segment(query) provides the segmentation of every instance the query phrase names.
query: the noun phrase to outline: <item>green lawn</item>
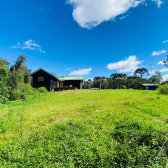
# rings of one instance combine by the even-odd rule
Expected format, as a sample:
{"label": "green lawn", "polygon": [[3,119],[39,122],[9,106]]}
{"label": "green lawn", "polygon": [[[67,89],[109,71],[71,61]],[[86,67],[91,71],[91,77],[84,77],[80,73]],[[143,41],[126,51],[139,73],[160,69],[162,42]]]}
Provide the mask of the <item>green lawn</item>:
{"label": "green lawn", "polygon": [[10,102],[5,105],[0,105],[0,167],[43,167],[47,168],[54,167],[130,167],[166,167],[168,152],[166,149],[168,144],[166,143],[160,156],[158,154],[162,145],[168,137],[168,96],[159,94],[155,91],[118,90],[73,90],[75,91],[52,92],[53,93],[38,94],[28,97],[26,101],[18,101]]}

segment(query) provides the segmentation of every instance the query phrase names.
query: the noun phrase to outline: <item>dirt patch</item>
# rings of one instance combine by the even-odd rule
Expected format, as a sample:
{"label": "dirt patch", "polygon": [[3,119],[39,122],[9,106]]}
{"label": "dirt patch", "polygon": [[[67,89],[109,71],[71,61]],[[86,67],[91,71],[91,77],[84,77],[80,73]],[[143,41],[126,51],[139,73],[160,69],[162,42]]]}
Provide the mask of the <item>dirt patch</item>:
{"label": "dirt patch", "polygon": [[60,118],[56,118],[55,121],[66,120],[69,118],[63,117],[58,117]]}

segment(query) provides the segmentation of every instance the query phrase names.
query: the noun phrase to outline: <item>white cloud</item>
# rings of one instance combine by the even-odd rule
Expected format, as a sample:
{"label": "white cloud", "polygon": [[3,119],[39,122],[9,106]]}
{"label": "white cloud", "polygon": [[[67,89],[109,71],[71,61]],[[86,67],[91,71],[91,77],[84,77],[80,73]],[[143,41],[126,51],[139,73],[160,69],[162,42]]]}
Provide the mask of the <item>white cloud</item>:
{"label": "white cloud", "polygon": [[66,71],[71,70],[71,68],[66,68],[68,69],[63,69]]}
{"label": "white cloud", "polygon": [[167,72],[168,70],[168,68],[164,68],[159,71],[161,72]]}
{"label": "white cloud", "polygon": [[130,16],[128,15],[124,15],[126,16],[120,17],[120,20],[122,20]]}
{"label": "white cloud", "polygon": [[163,81],[167,81],[168,79],[168,75],[164,75],[163,77],[162,75]]}
{"label": "white cloud", "polygon": [[[164,72],[168,72],[168,68],[164,68],[158,71],[162,72],[160,73]],[[148,74],[155,74],[155,71],[157,70],[153,70],[148,72],[150,73]]]}
{"label": "white cloud", "polygon": [[159,65],[164,65],[163,61],[160,61],[156,64]]}
{"label": "white cloud", "polygon": [[23,50],[26,49],[33,50],[37,50],[41,52],[42,53],[46,53],[44,52],[46,51],[42,50],[41,46],[37,44],[31,39],[27,41],[25,41],[22,45],[19,43],[17,43],[17,45],[11,47],[14,48],[22,48]]}
{"label": "white cloud", "polygon": [[[73,12],[72,14],[74,19],[81,27],[90,29],[91,28],[98,26],[100,24],[105,21],[114,20],[115,18],[116,17],[127,12],[130,8],[134,8],[138,6],[140,4],[145,2],[147,0],[66,0],[69,5],[70,3],[73,7]],[[151,0],[154,1],[158,6],[159,8],[162,3],[163,3],[162,0]]]}
{"label": "white cloud", "polygon": [[11,47],[14,48],[21,48],[20,43],[17,43],[17,45]]}
{"label": "white cloud", "polygon": [[150,73],[148,74],[155,74],[155,71],[157,70],[153,70],[148,72]]}
{"label": "white cloud", "polygon": [[158,5],[158,8],[160,8],[160,5],[165,3],[161,0],[151,0],[154,2]]}
{"label": "white cloud", "polygon": [[162,51],[153,51],[152,56],[156,56],[159,55],[164,54],[168,51],[164,50],[160,50]]}
{"label": "white cloud", "polygon": [[143,62],[144,61],[138,61],[137,57],[135,56],[129,56],[129,58],[125,60],[120,61],[116,63],[109,63],[107,66],[108,69],[111,70],[119,70],[119,72],[133,72],[139,67],[137,66]]}
{"label": "white cloud", "polygon": [[87,69],[81,69],[74,71],[76,70],[72,71],[71,72],[69,75],[86,75],[90,74],[90,73],[92,69],[93,68],[89,68]]}
{"label": "white cloud", "polygon": [[167,43],[168,41],[168,40],[164,40],[166,41],[163,41],[163,43]]}

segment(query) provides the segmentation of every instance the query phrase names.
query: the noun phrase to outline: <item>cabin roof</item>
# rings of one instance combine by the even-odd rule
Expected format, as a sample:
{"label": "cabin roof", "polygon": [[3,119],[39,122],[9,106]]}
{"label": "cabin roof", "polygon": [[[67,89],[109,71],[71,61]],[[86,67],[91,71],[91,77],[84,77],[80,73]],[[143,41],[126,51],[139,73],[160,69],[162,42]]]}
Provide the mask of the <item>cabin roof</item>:
{"label": "cabin roof", "polygon": [[45,72],[55,78],[60,81],[60,79],[48,72],[41,68],[39,68],[39,69],[35,71],[32,73],[31,72],[31,76],[41,70]]}
{"label": "cabin roof", "polygon": [[142,84],[142,86],[159,86],[159,84]]}
{"label": "cabin roof", "polygon": [[58,78],[62,81],[67,80],[82,80],[83,82],[83,77],[81,76],[79,77],[66,77]]}

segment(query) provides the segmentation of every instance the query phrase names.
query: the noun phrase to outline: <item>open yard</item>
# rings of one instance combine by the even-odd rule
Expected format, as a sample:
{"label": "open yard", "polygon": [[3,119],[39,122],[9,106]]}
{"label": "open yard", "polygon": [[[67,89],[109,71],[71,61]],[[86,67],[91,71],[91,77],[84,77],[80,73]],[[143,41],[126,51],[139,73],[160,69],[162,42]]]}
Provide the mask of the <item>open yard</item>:
{"label": "open yard", "polygon": [[29,96],[26,101],[18,101],[10,102],[5,105],[0,105],[0,167],[43,167],[47,168],[54,167],[143,167],[166,167],[168,159],[167,143],[165,143],[161,152],[161,147],[168,137],[168,96],[159,94],[155,91],[118,90],[76,90],[72,91],[54,92]]}

